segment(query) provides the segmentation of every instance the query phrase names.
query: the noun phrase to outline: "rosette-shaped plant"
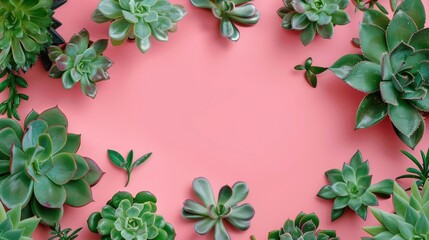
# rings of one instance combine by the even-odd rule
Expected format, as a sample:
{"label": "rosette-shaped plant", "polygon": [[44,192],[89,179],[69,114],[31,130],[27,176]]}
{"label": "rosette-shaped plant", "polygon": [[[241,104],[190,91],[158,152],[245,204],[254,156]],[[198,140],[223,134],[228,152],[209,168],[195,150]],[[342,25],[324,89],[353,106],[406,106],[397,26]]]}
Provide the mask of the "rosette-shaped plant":
{"label": "rosette-shaped plant", "polygon": [[223,221],[224,219],[236,228],[242,231],[247,230],[250,226],[250,222],[256,212],[250,204],[237,205],[247,197],[249,191],[246,183],[242,182],[237,182],[231,187],[227,185],[221,188],[217,203],[216,203],[211,186],[206,178],[201,177],[195,179],[193,182],[193,188],[195,193],[202,202],[202,204],[189,199],[184,202],[184,206],[182,210],[182,215],[187,219],[199,221],[195,225],[195,230],[198,234],[203,235],[207,234],[214,226],[214,236],[215,240],[229,240],[230,236],[226,230]]}
{"label": "rosette-shaped plant", "polygon": [[51,5],[53,0],[35,0],[31,1],[13,0],[2,0],[0,3],[0,71],[7,69],[19,71],[21,69],[25,71],[29,69],[36,61],[39,53],[46,45],[50,44],[51,38],[48,30],[52,23],[51,17],[52,15]]}
{"label": "rosette-shaped plant", "polygon": [[174,5],[166,0],[101,0],[91,19],[98,23],[102,23],[112,21],[109,30],[109,35],[113,45],[121,45],[126,39],[135,40],[140,51],[144,53],[148,51],[151,47],[150,36],[153,36],[156,40],[163,41],[168,41],[168,33],[177,30],[177,22],[181,20],[187,13],[185,8],[180,5]]}
{"label": "rosette-shaped plant", "polygon": [[106,71],[112,66],[113,62],[107,57],[103,56],[103,52],[107,49],[108,40],[99,40],[91,44],[88,30],[84,29],[72,37],[65,47],[64,52],[59,46],[50,46],[48,49],[50,60],[54,63],[50,70],[49,75],[54,78],[62,78],[62,82],[65,89],[70,89],[78,82],[80,82],[82,90],[86,95],[92,98],[95,98],[97,91],[96,82],[109,79],[109,75]]}
{"label": "rosette-shaped plant", "polygon": [[176,234],[172,225],[166,222],[162,216],[156,214],[157,208],[157,199],[152,193],[144,191],[146,192],[139,192],[134,198],[129,192],[117,192],[112,198],[103,208],[101,212],[95,212],[89,217],[87,222],[90,231],[100,234],[103,239],[130,240],[134,239],[139,240],[171,240],[175,239]]}
{"label": "rosette-shaped plant", "polygon": [[360,151],[358,151],[351,159],[350,164],[344,163],[342,170],[336,169],[332,169],[326,172],[325,173],[330,183],[322,188],[317,195],[321,198],[330,200],[334,200],[331,216],[331,220],[334,221],[343,215],[346,208],[350,208],[359,215],[362,219],[366,220],[368,206],[374,206],[378,205],[377,195],[383,198],[389,198],[393,190],[393,180],[387,179],[371,186],[372,176],[368,174],[370,169],[368,161],[363,162]]}
{"label": "rosette-shaped plant", "polygon": [[250,26],[254,25],[258,22],[260,18],[260,14],[254,5],[250,3],[253,0],[191,0],[191,3],[195,6],[200,8],[211,9],[215,17],[221,21],[220,26],[220,31],[223,37],[225,37],[233,41],[238,41],[240,37],[240,33],[238,29],[235,24],[238,24],[244,26]]}
{"label": "rosette-shaped plant", "polygon": [[10,173],[5,173],[0,180],[0,200],[6,207],[11,208],[19,206],[26,207],[23,211],[39,217],[44,224],[53,225],[59,222],[63,214],[63,206],[81,207],[92,201],[91,187],[97,183],[103,174],[97,164],[91,159],[82,157],[76,153],[80,145],[80,135],[71,134],[67,132],[68,124],[66,117],[58,108],[52,108],[39,114],[33,111],[28,115],[25,121],[26,130],[23,134],[18,123],[8,119],[0,119],[0,133],[2,158],[9,157]]}
{"label": "rosette-shaped plant", "polygon": [[347,25],[350,21],[349,16],[344,10],[349,4],[350,0],[283,0],[284,6],[277,11],[278,15],[283,19],[282,24],[283,28],[290,30],[299,30],[301,42],[305,45],[307,45],[313,41],[317,33],[323,38],[330,39],[334,33],[334,25]]}
{"label": "rosette-shaped plant", "polygon": [[425,240],[429,239],[429,213],[428,208],[429,204],[429,184],[426,182],[421,193],[416,183],[412,185],[410,197],[396,182],[394,185],[393,199],[394,213],[387,212],[374,208],[370,208],[372,213],[380,223],[382,225],[364,227],[364,230],[373,237],[369,238],[362,238],[365,239],[369,239],[376,240],[380,239],[409,240]]}
{"label": "rosette-shaped plant", "polygon": [[340,239],[336,236],[336,232],[333,230],[318,230],[319,225],[320,221],[316,214],[312,213],[308,214],[301,212],[294,220],[288,219],[280,230],[276,230],[269,233],[268,238],[270,240],[305,240],[309,239],[316,240],[336,240]]}
{"label": "rosette-shaped plant", "polygon": [[5,240],[31,240],[33,233],[36,229],[39,223],[40,219],[34,217],[21,220],[21,208],[22,207],[18,206],[6,212],[2,204],[0,204],[0,239]]}

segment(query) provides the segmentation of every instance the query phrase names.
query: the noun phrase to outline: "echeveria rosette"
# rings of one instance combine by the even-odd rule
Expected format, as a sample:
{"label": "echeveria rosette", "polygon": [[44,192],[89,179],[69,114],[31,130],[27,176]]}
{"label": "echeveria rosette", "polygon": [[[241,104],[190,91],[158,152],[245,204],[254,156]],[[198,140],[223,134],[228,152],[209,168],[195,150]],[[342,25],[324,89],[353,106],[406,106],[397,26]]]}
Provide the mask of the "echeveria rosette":
{"label": "echeveria rosette", "polygon": [[145,191],[139,193],[134,197],[128,192],[117,192],[108,203],[103,207],[101,212],[95,212],[91,214],[87,221],[88,227],[92,232],[100,234],[102,239],[127,240],[171,240],[175,239],[176,234],[172,225],[166,222],[162,216],[156,214],[157,208],[157,199],[152,193]]}
{"label": "echeveria rosette", "polygon": [[17,71],[23,70],[26,71],[36,62],[38,54],[51,42],[51,36],[48,30],[52,23],[51,17],[52,13],[51,7],[52,5],[52,0],[35,0],[31,1],[13,0],[0,0],[0,70],[3,71],[6,69]]}
{"label": "echeveria rosette", "polygon": [[103,173],[94,161],[76,154],[80,144],[80,135],[72,134],[67,132],[68,124],[66,117],[58,108],[52,108],[39,114],[33,110],[25,119],[25,133],[21,130],[18,123],[9,119],[0,119],[0,136],[2,140],[0,149],[2,157],[10,159],[10,173],[4,173],[0,180],[0,198],[2,203],[9,208],[20,206],[24,208],[23,212],[38,216],[43,224],[53,225],[59,222],[63,214],[63,206],[81,207],[91,202],[92,198],[91,186],[96,185]]}
{"label": "echeveria rosette", "polygon": [[296,216],[295,220],[289,219],[285,222],[283,227],[279,230],[271,231],[268,235],[268,240],[305,240],[309,239],[314,240],[336,240],[340,239],[336,236],[336,232],[333,230],[320,230],[318,229],[320,221],[317,215],[313,213],[308,214],[301,212]]}
{"label": "echeveria rosette", "polygon": [[92,98],[95,98],[97,91],[96,82],[106,80],[110,78],[107,71],[112,65],[113,63],[110,59],[104,56],[103,53],[106,49],[108,44],[108,40],[99,40],[93,43],[90,42],[90,36],[87,30],[83,29],[79,33],[74,35],[66,45],[64,50],[57,46],[50,46],[48,49],[49,57],[53,64],[49,72],[49,76],[55,78],[62,78],[62,82],[65,89],[73,88],[76,83],[80,82],[82,90],[86,95]]}
{"label": "echeveria rosette", "polygon": [[227,240],[231,239],[225,228],[223,221],[224,220],[228,221],[232,226],[242,231],[247,230],[250,226],[250,222],[256,212],[250,204],[237,205],[247,197],[249,191],[247,185],[243,182],[237,182],[231,187],[226,185],[220,189],[217,203],[215,200],[213,192],[210,184],[206,178],[201,177],[195,179],[193,182],[193,187],[194,191],[203,204],[189,199],[184,202],[184,206],[182,210],[182,214],[186,219],[197,220],[195,226],[195,230],[198,234],[203,235],[208,234],[214,227],[214,240]]}
{"label": "echeveria rosette", "polygon": [[39,223],[40,219],[35,217],[33,217],[21,220],[21,207],[19,206],[13,208],[6,212],[2,204],[0,204],[0,239],[5,240],[31,240],[33,233],[36,229]]}
{"label": "echeveria rosette", "polygon": [[300,31],[300,36],[301,42],[305,45],[307,45],[313,41],[317,33],[323,38],[328,39],[332,38],[334,31],[334,25],[347,25],[350,21],[348,14],[344,9],[349,5],[350,0],[283,0],[284,6],[277,10],[278,15],[283,19],[282,24],[283,28],[290,30],[296,30]]}
{"label": "echeveria rosette", "polygon": [[223,37],[225,37],[233,41],[238,41],[240,37],[240,33],[238,29],[235,24],[246,26],[250,26],[254,25],[258,22],[260,18],[260,14],[254,5],[250,3],[253,0],[191,0],[192,4],[197,7],[207,9],[211,9],[214,16],[221,21],[220,26],[220,31]]}
{"label": "echeveria rosette", "polygon": [[166,0],[101,0],[91,19],[98,23],[102,23],[112,21],[109,30],[109,34],[112,44],[116,46],[124,43],[127,39],[136,40],[136,44],[140,51],[144,53],[148,51],[151,47],[150,36],[152,36],[159,41],[168,41],[168,33],[177,30],[177,23],[186,15],[187,11],[183,6],[170,3]]}
{"label": "echeveria rosette", "polygon": [[362,239],[367,240],[391,239],[400,240],[425,240],[429,239],[429,203],[429,184],[426,182],[421,192],[416,183],[412,184],[410,197],[397,183],[394,184],[393,199],[394,213],[386,212],[376,208],[371,207],[370,210],[375,217],[381,225],[364,227],[364,229],[371,237],[366,237]]}
{"label": "echeveria rosette", "polygon": [[368,174],[370,169],[368,161],[363,162],[360,151],[357,151],[355,155],[351,158],[350,164],[344,163],[342,170],[338,169],[332,169],[324,173],[331,184],[323,186],[317,195],[317,196],[324,199],[330,200],[334,200],[331,216],[331,220],[334,221],[342,216],[346,208],[349,208],[355,212],[364,220],[366,220],[368,206],[377,206],[378,204],[377,196],[384,198],[389,198],[393,190],[393,180],[389,179],[384,180],[371,186],[372,176]]}

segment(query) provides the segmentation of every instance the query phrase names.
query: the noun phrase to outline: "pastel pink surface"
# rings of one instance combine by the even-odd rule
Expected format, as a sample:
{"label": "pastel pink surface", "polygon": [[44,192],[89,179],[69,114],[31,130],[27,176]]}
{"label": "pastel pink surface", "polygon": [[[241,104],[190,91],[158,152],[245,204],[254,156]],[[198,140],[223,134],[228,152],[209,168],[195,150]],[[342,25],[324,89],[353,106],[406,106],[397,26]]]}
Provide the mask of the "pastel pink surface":
{"label": "pastel pink surface", "polygon": [[[334,38],[330,41],[318,38],[306,48],[300,43],[298,33],[284,30],[276,11],[282,4],[281,0],[253,2],[261,12],[261,21],[253,28],[240,28],[241,38],[237,44],[221,37],[218,29],[219,23],[210,12],[192,7],[188,0],[176,0],[188,9],[188,14],[167,43],[152,41],[153,46],[147,54],[141,54],[133,43],[127,43],[118,47],[109,46],[105,54],[115,62],[110,71],[111,80],[100,83],[97,97],[94,101],[84,96],[79,87],[69,91],[64,90],[60,80],[50,79],[39,63],[26,76],[29,86],[30,101],[22,104],[19,112],[23,117],[33,108],[39,112],[58,104],[69,118],[70,132],[82,133],[82,146],[79,153],[94,159],[106,173],[98,185],[93,188],[94,202],[82,208],[66,208],[62,223],[63,227],[84,227],[79,239],[97,239],[97,235],[90,233],[86,226],[86,219],[94,211],[99,211],[115,192],[124,190],[136,193],[142,190],[150,191],[158,197],[160,214],[175,226],[178,240],[212,239],[211,235],[201,236],[194,233],[193,222],[183,219],[180,214],[183,200],[195,197],[191,188],[192,179],[203,175],[210,180],[216,192],[223,184],[232,184],[240,180],[249,183],[250,194],[247,200],[257,210],[250,229],[244,232],[231,230],[232,239],[243,240],[254,234],[259,240],[266,239],[267,233],[282,226],[286,218],[293,218],[301,211],[318,213],[323,229],[336,229],[341,239],[354,240],[364,236],[363,226],[377,224],[373,216],[369,215],[367,223],[349,212],[334,224],[329,221],[332,202],[316,198],[317,191],[327,183],[323,172],[332,168],[339,168],[360,148],[365,159],[370,159],[373,182],[402,175],[411,164],[400,152],[401,149],[409,150],[395,135],[388,120],[370,129],[354,131],[355,111],[364,95],[348,86],[329,72],[320,75],[318,89],[309,88],[301,72],[294,71],[293,66],[312,56],[316,65],[328,66],[345,53],[358,52],[350,43],[351,37],[357,37],[361,13],[356,14],[349,8],[352,20],[349,25],[336,27]],[[89,19],[99,0],[80,1],[70,0],[54,15],[64,24],[58,31],[67,39],[84,27],[90,31],[93,40],[108,37],[108,24],[96,24]],[[123,172],[112,165],[107,158],[107,149],[115,149],[124,154],[133,148],[137,156],[153,151],[153,157],[134,172],[129,187],[123,188],[126,178]],[[48,228],[40,227],[34,239],[47,239]],[[429,145],[427,132],[415,150],[426,149]],[[391,210],[391,200],[380,200],[381,208]]]}

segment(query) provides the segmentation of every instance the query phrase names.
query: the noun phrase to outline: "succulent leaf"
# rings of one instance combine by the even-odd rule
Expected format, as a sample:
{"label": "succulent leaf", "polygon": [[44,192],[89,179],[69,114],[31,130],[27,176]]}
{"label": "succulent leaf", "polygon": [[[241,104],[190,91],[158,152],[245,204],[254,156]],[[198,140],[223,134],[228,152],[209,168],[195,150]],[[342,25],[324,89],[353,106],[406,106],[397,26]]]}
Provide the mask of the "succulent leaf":
{"label": "succulent leaf", "polygon": [[35,231],[39,223],[40,219],[34,217],[21,220],[21,206],[15,207],[6,212],[2,204],[0,204],[0,239],[6,239],[23,240],[32,239],[33,232]]}

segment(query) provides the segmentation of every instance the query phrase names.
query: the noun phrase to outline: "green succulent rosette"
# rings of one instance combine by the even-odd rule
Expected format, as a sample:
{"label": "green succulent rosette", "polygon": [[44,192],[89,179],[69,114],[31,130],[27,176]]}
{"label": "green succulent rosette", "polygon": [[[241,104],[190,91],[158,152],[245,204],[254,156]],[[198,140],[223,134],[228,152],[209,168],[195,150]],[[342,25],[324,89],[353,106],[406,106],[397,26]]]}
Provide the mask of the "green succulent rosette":
{"label": "green succulent rosette", "polygon": [[240,37],[240,33],[236,25],[237,24],[243,26],[251,26],[257,24],[260,18],[260,14],[254,5],[250,3],[253,0],[191,0],[191,2],[195,7],[206,9],[210,9],[215,17],[220,20],[220,32],[222,36],[229,39],[233,41],[238,41]]}
{"label": "green succulent rosette", "polygon": [[[72,134],[67,132],[68,122],[64,114],[57,108],[52,108],[39,114],[33,110],[27,117],[24,124],[25,133],[17,122],[10,119],[0,119],[0,139],[2,139],[0,146],[2,169],[0,177],[0,201],[8,208],[23,207],[23,213],[29,216],[38,216],[43,224],[54,225],[59,222],[63,214],[64,205],[75,207],[81,207],[93,201],[91,187],[97,183],[103,174],[101,170],[93,160],[81,156],[76,153],[80,146],[80,135]],[[9,173],[5,170],[9,164]]]}
{"label": "green succulent rosette", "polygon": [[156,214],[157,208],[157,199],[152,193],[145,191],[138,193],[134,198],[129,192],[119,192],[114,195],[103,208],[101,212],[95,212],[91,214],[87,221],[90,231],[102,235],[101,239],[128,240],[171,240],[175,239],[176,234],[172,225],[166,222],[162,216]]}
{"label": "green succulent rosette", "polygon": [[368,161],[363,162],[360,151],[357,151],[355,155],[351,158],[350,164],[344,163],[342,170],[338,169],[332,169],[324,173],[331,184],[323,186],[317,195],[317,196],[324,199],[330,200],[334,200],[331,216],[331,220],[334,221],[341,217],[346,209],[348,208],[352,210],[365,221],[367,217],[367,210],[368,206],[374,206],[378,205],[377,196],[384,198],[389,198],[393,190],[393,180],[389,179],[384,180],[371,186],[372,179],[372,175],[369,175],[370,169]]}
{"label": "green succulent rosette", "polygon": [[320,230],[318,229],[320,222],[318,217],[315,213],[307,214],[303,212],[299,213],[294,220],[289,219],[285,222],[283,227],[279,230],[271,231],[268,235],[268,240],[331,240],[339,240],[334,230]]}
{"label": "green succulent rosette", "polygon": [[177,23],[186,15],[187,11],[183,6],[171,3],[166,0],[101,0],[97,8],[94,12],[92,16],[93,21],[100,23],[111,22],[109,29],[109,34],[112,44],[116,46],[124,43],[127,39],[136,40],[137,46],[142,53],[147,52],[151,46],[150,37],[152,36],[159,41],[168,41],[168,32],[174,32],[177,28]]}
{"label": "green succulent rosette", "polygon": [[351,0],[283,0],[284,6],[277,10],[278,15],[283,19],[282,24],[283,28],[290,30],[296,30],[300,31],[300,37],[301,41],[305,46],[312,42],[317,34],[326,39],[332,38],[334,31],[334,27],[337,25],[347,25],[350,21],[349,16],[345,10]]}
{"label": "green succulent rosette", "polygon": [[405,190],[396,183],[394,184],[393,199],[394,213],[387,212],[376,208],[370,208],[372,213],[381,225],[364,227],[364,229],[371,237],[365,237],[364,240],[380,240],[384,239],[401,240],[425,240],[429,239],[429,213],[428,208],[429,204],[429,184],[426,182],[421,192],[416,183],[413,183],[411,190],[411,195],[408,195]]}
{"label": "green succulent rosette", "polygon": [[55,78],[62,78],[62,82],[65,89],[72,89],[76,83],[80,82],[82,90],[86,95],[92,98],[95,98],[97,91],[96,83],[110,78],[107,71],[112,65],[113,63],[110,59],[104,56],[103,53],[106,49],[108,44],[108,40],[99,40],[93,43],[90,42],[90,36],[87,30],[83,29],[77,34],[73,35],[73,36],[63,49],[57,46],[49,46],[48,51],[49,57],[53,64],[49,72],[49,76]]}
{"label": "green succulent rosette", "polygon": [[21,220],[21,207],[19,206],[13,208],[6,212],[2,204],[0,204],[0,239],[5,240],[31,240],[33,233],[36,229],[39,223],[40,219],[35,217],[25,219]]}
{"label": "green succulent rosette", "polygon": [[30,1],[16,0],[0,0],[0,71],[7,69],[18,71],[22,69],[26,71],[36,62],[38,54],[51,42],[51,36],[48,31],[52,24],[51,17],[53,13],[51,9],[52,4],[52,0],[34,0]]}

